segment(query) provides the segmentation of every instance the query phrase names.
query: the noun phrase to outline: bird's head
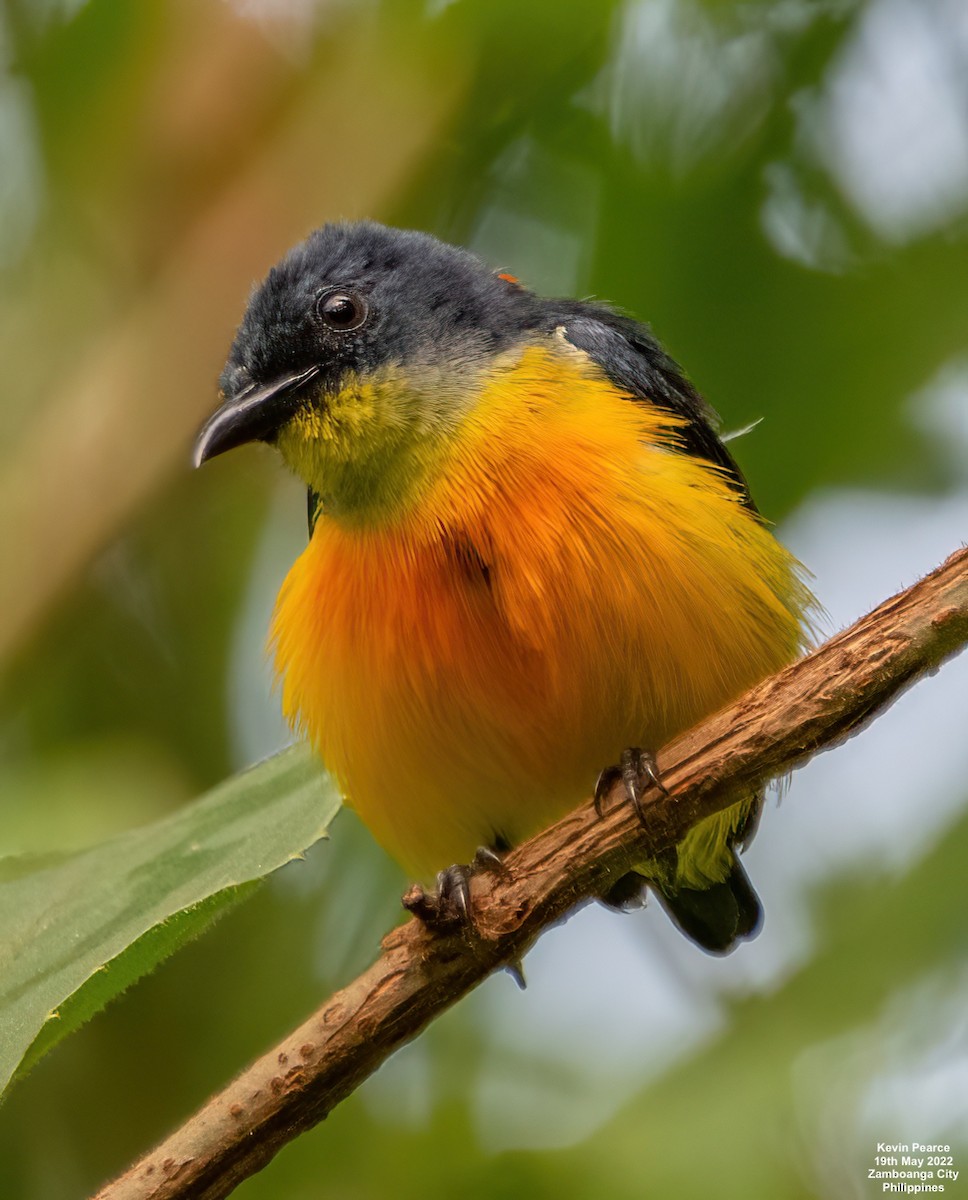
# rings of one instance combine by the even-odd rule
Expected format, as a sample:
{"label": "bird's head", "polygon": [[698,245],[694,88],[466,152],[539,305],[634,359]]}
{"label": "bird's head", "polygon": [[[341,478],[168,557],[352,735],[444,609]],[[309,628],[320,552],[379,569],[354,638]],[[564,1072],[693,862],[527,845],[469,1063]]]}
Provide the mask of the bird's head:
{"label": "bird's head", "polygon": [[292,468],[317,493],[327,512],[368,517],[398,509],[449,448],[451,434],[474,404],[486,377],[538,322],[540,301],[508,277],[497,274],[469,253],[422,234],[363,222],[326,225],[288,253],[253,293],[220,380],[221,405],[200,431],[195,448],[196,465],[245,442],[262,441],[275,445]]}

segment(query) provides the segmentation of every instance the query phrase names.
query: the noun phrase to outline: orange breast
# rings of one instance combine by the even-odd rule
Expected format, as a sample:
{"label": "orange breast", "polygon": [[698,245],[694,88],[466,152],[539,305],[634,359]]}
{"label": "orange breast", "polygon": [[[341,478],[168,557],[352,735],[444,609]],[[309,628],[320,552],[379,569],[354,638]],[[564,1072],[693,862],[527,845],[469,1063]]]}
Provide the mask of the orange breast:
{"label": "orange breast", "polygon": [[531,347],[512,368],[498,372],[454,438],[443,469],[398,518],[374,528],[322,518],[281,590],[272,631],[287,717],[308,734],[374,836],[410,871],[424,877],[500,838],[515,843],[588,796],[598,770],[630,743],[654,748],[795,656],[802,639],[801,615],[808,598],[789,556],[714,470],[675,451],[676,418],[619,395],[584,357],[563,348]]}

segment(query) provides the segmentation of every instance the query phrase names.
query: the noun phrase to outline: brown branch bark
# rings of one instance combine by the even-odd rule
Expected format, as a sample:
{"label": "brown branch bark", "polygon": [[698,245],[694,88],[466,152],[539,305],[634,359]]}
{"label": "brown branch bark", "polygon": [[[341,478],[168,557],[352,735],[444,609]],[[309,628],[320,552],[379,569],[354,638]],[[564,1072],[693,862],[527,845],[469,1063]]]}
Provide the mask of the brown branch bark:
{"label": "brown branch bark", "polygon": [[738,788],[785,773],[821,750],[840,744],[924,674],[932,672],[968,642],[968,549],[961,549],[935,571],[882,605],[807,657],[769,679],[662,750],[658,766],[671,795],[648,795],[649,824],[643,828],[616,791],[601,820],[588,802],[507,856],[508,876],[478,876],[472,881],[477,938],[433,935],[414,918],[385,937],[381,956],[363,975],[335,995],[278,1046],[256,1062],[151,1153],[99,1193],[96,1200],[217,1200],[267,1163],[290,1140],[319,1121],[402,1044],[501,965],[518,961],[542,931],[635,863],[675,844],[697,820],[727,806]]}

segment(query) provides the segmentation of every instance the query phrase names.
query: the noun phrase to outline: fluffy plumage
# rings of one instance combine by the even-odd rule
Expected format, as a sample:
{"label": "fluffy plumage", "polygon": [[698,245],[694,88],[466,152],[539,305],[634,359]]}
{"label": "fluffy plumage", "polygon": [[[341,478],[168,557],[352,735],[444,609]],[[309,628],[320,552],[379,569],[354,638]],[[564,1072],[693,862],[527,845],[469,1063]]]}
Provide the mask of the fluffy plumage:
{"label": "fluffy plumage", "polygon": [[[234,420],[233,395],[265,394],[279,412],[270,438],[311,490],[316,528],[281,590],[271,632],[285,713],[311,740],[376,838],[410,871],[424,879],[453,862],[468,862],[479,845],[508,846],[528,836],[588,796],[598,771],[630,744],[655,748],[798,655],[810,599],[793,560],[758,517],[739,469],[715,434],[711,412],[645,328],[596,305],[540,299],[465,253],[428,238],[366,225],[325,227],[287,257],[254,296],[222,379],[228,400],[202,436],[201,458]],[[709,949],[722,950],[755,928],[759,907],[733,852],[754,820],[760,798],[751,795],[695,828],[673,857],[639,867],[684,930]],[[344,288],[365,318],[351,333],[321,329],[317,297]],[[308,385],[293,372],[317,370]]]}

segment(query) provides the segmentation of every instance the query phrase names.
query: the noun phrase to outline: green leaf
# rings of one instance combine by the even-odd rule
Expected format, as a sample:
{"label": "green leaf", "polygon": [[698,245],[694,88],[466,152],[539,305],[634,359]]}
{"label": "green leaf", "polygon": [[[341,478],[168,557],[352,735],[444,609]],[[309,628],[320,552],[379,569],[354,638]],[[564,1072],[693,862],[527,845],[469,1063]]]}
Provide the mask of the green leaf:
{"label": "green leaf", "polygon": [[35,1063],[50,1048],[180,946],[201,933],[221,913],[248,894],[259,881],[322,838],[341,804],[335,787],[306,748],[299,745],[240,774],[169,817],[76,854],[0,859],[0,1089]]}

